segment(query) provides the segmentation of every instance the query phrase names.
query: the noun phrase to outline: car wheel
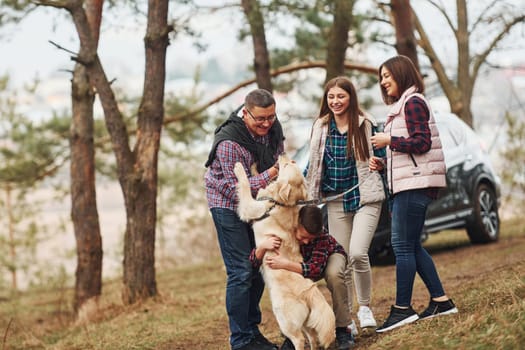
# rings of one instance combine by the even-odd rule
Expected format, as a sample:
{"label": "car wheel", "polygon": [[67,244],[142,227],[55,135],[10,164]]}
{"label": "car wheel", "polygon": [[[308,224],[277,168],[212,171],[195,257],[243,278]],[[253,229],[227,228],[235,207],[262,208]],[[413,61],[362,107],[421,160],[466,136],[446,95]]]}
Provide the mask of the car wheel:
{"label": "car wheel", "polygon": [[471,218],[467,224],[467,232],[471,242],[474,243],[487,243],[497,241],[499,236],[499,230],[500,226],[496,196],[493,190],[485,184],[480,184],[476,190],[473,202],[473,208],[474,210]]}

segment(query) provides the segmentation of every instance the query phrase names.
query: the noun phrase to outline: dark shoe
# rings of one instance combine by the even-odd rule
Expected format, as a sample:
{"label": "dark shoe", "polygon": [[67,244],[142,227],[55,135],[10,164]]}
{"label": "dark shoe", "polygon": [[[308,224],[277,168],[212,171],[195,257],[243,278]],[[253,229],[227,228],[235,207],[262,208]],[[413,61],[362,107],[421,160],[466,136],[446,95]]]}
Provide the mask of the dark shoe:
{"label": "dark shoe", "polygon": [[254,336],[254,338],[251,342],[235,350],[278,350],[278,346],[270,342],[261,334]]}
{"label": "dark shoe", "polygon": [[251,339],[253,340],[249,343],[235,350],[258,350],[260,349],[260,345],[257,343],[255,339]]}
{"label": "dark shoe", "polygon": [[352,348],[354,344],[354,340],[351,331],[347,331],[347,327],[337,327],[336,330],[336,335],[337,349],[340,350],[347,350]]}
{"label": "dark shoe", "polygon": [[262,346],[264,347],[260,349],[277,350],[278,350],[278,346],[270,341],[260,333],[254,336],[255,341]]}
{"label": "dark shoe", "polygon": [[267,344],[263,344],[255,339],[257,338],[253,338],[252,341],[245,345],[235,350],[277,350],[277,345],[273,346]]}
{"label": "dark shoe", "polygon": [[376,329],[376,332],[380,333],[385,332],[404,325],[417,321],[419,317],[417,313],[413,310],[411,306],[406,309],[398,308],[394,306],[391,306],[391,310],[390,314],[382,326]]}
{"label": "dark shoe", "polygon": [[420,319],[427,319],[442,315],[446,315],[451,314],[458,313],[458,310],[455,305],[451,299],[442,302],[438,302],[431,299],[428,306],[419,316]]}
{"label": "dark shoe", "polygon": [[289,338],[285,338],[285,339],[282,345],[281,346],[280,350],[295,350],[295,348],[293,344]]}

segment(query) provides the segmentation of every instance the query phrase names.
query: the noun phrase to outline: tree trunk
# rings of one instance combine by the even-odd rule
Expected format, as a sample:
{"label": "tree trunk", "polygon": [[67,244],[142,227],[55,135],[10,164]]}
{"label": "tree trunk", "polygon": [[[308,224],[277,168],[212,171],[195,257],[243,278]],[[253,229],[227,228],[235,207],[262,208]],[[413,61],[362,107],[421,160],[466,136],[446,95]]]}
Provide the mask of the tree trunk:
{"label": "tree trunk", "polygon": [[136,157],[133,167],[133,176],[120,180],[124,186],[127,220],[124,248],[124,280],[123,301],[132,304],[138,300],[156,295],[157,291],[155,272],[155,242],[156,208],[158,170],[158,153],[160,145],[160,138],[164,114],[164,88],[166,72],[166,53],[170,29],[167,24],[168,0],[148,0],[148,19],[147,30],[145,39],[146,63],[143,94],[138,113],[138,128],[134,153]]}
{"label": "tree trunk", "polygon": [[[70,143],[71,161],[70,165],[71,207],[71,216],[75,234],[77,250],[77,264],[73,305],[76,313],[87,300],[100,297],[102,286],[102,241],[96,199],[95,171],[94,130],[93,108],[94,98],[94,91],[88,80],[84,66],[76,63],[72,81],[72,107],[73,115],[70,130]],[[98,42],[102,10],[102,0],[87,0],[85,4],[86,13],[94,41]]]}
{"label": "tree trunk", "polygon": [[334,3],[334,20],[331,29],[327,45],[326,66],[326,75],[325,82],[337,76],[345,74],[345,57],[348,46],[348,35],[352,21],[352,15],[354,3],[354,0],[336,0]]}
{"label": "tree trunk", "polygon": [[270,62],[265,33],[263,16],[259,5],[258,0],[242,0],[241,2],[245,14],[249,24],[252,38],[254,51],[254,70],[258,87],[273,92],[270,71]]}
{"label": "tree trunk", "polygon": [[71,154],[70,175],[72,204],[71,209],[71,216],[75,234],[77,249],[77,263],[74,300],[72,305],[77,312],[84,302],[93,297],[97,297],[101,294],[102,264],[102,242],[96,201],[94,147],[93,132],[93,104],[94,98],[93,91],[87,79],[84,67],[78,63],[75,68],[72,84],[72,103],[73,117],[70,132],[70,146]]}
{"label": "tree trunk", "polygon": [[393,25],[395,29],[396,39],[395,47],[398,54],[406,56],[410,58],[418,70],[420,71],[417,53],[417,45],[414,32],[414,26],[413,15],[410,4],[410,0],[391,0],[391,12]]}
{"label": "tree trunk", "polygon": [[460,116],[461,119],[471,126],[473,125],[472,114],[470,108],[472,94],[474,82],[470,73],[470,52],[469,39],[468,18],[466,4],[465,0],[456,0],[457,14],[457,29],[456,34],[458,54],[457,79],[458,87],[462,94],[460,99],[461,103],[456,103],[454,107],[451,105],[452,112]]}

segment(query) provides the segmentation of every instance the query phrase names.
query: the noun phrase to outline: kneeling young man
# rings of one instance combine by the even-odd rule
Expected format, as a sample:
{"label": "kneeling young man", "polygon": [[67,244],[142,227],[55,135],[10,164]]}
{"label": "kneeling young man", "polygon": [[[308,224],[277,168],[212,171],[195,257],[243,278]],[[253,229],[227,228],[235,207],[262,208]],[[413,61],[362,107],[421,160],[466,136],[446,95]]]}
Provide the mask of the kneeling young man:
{"label": "kneeling young man", "polygon": [[[322,211],[315,205],[306,205],[299,210],[299,224],[295,234],[297,240],[299,241],[303,262],[293,262],[278,254],[265,259],[265,263],[272,269],[283,269],[301,274],[305,277],[316,281],[324,278],[331,293],[333,310],[336,318],[336,337],[338,349],[343,350],[350,349],[354,343],[352,335],[347,329],[347,325],[351,322],[347,296],[347,288],[344,281],[344,273],[347,263],[347,256],[342,246],[331,236],[323,226]],[[250,260],[256,268],[260,267],[266,251],[271,250],[278,252],[281,242],[278,237],[271,236],[250,252]],[[286,339],[280,350],[291,350],[295,348],[290,340]]]}

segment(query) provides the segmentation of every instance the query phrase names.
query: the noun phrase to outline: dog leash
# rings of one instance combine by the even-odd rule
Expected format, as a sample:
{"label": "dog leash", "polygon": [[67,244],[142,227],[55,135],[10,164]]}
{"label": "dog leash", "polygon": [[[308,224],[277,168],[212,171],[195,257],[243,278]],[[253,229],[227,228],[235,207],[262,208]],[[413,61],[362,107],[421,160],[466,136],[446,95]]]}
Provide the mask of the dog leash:
{"label": "dog leash", "polygon": [[296,203],[298,205],[312,205],[310,204],[318,205],[335,200],[342,197],[346,194],[354,190],[358,187],[359,187],[360,183],[358,183],[349,189],[341,193],[331,196],[310,200],[301,200]]}
{"label": "dog leash", "polygon": [[341,193],[335,195],[317,199],[303,201],[299,201],[295,204],[300,205],[312,205],[310,204],[318,205],[322,204],[338,199],[342,197],[346,194],[351,192],[367,181],[372,177],[372,172],[370,172],[370,173],[363,181],[359,182],[355,185]]}
{"label": "dog leash", "polygon": [[363,181],[359,182],[355,185],[341,193],[335,195],[313,200],[301,200],[297,201],[294,205],[288,205],[280,202],[271,197],[265,196],[256,199],[257,201],[261,201],[265,200],[271,202],[272,204],[260,217],[250,220],[253,222],[259,221],[264,219],[270,216],[270,213],[277,205],[287,207],[292,207],[298,205],[318,205],[326,203],[337,199],[354,190],[367,181],[372,177],[372,171]]}
{"label": "dog leash", "polygon": [[[343,192],[336,195],[325,197],[321,199],[309,200],[301,200],[297,201],[294,205],[288,205],[281,203],[277,201],[271,197],[264,196],[256,199],[257,201],[261,201],[266,200],[274,204],[266,210],[264,214],[257,218],[250,220],[253,222],[259,221],[264,219],[270,216],[271,210],[277,205],[287,207],[291,207],[297,205],[309,205],[313,204],[318,205],[331,201],[335,200],[356,189],[361,183],[360,182],[349,189]],[[371,176],[369,176],[362,183],[363,183]]]}
{"label": "dog leash", "polygon": [[301,200],[297,201],[294,205],[288,205],[280,202],[271,197],[265,196],[256,199],[257,201],[261,201],[266,200],[274,204],[262,216],[255,220],[260,220],[269,216],[269,212],[277,205],[287,207],[298,205],[318,205],[322,204],[338,199],[342,197],[346,194],[351,192],[367,181],[372,177],[370,173],[363,181],[359,182],[355,185],[341,193],[335,195],[317,199],[309,200]]}

